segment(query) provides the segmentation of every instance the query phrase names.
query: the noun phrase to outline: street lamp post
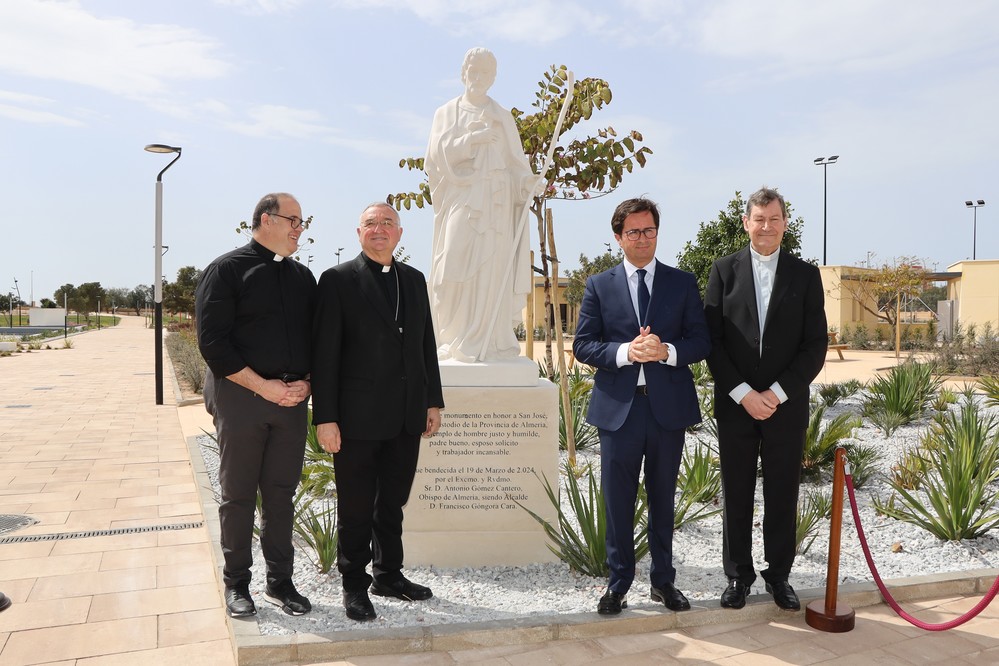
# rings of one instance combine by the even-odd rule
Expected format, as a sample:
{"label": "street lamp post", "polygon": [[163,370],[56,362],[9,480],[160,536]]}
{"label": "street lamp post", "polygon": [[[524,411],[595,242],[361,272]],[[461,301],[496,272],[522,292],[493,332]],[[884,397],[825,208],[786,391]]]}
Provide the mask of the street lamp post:
{"label": "street lamp post", "polygon": [[838,159],[838,155],[827,157],[819,157],[814,160],[814,164],[823,166],[823,179],[824,183],[823,198],[823,265],[827,265],[827,165],[836,163]]}
{"label": "street lamp post", "polygon": [[976,260],[977,228],[977,208],[984,206],[986,202],[982,199],[975,201],[969,200],[965,202],[966,207],[972,208],[974,212],[973,217],[973,255],[972,259]]}
{"label": "street lamp post", "polygon": [[14,281],[14,287],[17,293],[18,305],[18,324],[19,328],[22,324],[21,313],[21,297],[19,289],[18,282],[17,278],[15,276]]}
{"label": "street lamp post", "polygon": [[340,257],[341,253],[344,249],[345,248],[341,247],[335,252],[335,254],[337,258],[337,265],[341,264],[340,263]]}
{"label": "street lamp post", "polygon": [[165,154],[176,153],[176,157],[165,166],[159,173],[156,180],[155,199],[155,236],[154,301],[155,379],[156,405],[163,405],[163,359],[162,326],[162,181],[163,174],[181,157],[182,148],[161,144],[148,144],[144,149],[149,152]]}

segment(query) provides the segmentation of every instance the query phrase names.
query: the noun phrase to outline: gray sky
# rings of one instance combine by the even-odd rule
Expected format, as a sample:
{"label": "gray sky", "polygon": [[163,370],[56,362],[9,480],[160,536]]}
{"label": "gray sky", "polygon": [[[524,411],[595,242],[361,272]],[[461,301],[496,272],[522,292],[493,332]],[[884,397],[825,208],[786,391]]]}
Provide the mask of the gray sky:
{"label": "gray sky", "polygon": [[[181,265],[199,266],[244,241],[234,231],[266,191],[291,191],[314,218],[311,268],[316,272],[357,253],[356,218],[364,204],[418,184],[420,176],[397,168],[399,158],[423,155],[434,109],[461,92],[460,63],[469,46],[492,48],[500,67],[491,95],[502,104],[530,112],[537,81],[550,64],[566,64],[579,77],[607,79],[615,99],[578,132],[611,125],[620,133],[637,128],[653,152],[647,168],[628,176],[618,191],[598,201],[553,203],[559,255],[567,269],[610,242],[609,213],[621,199],[647,193],[664,211],[658,258],[672,264],[682,246],[740,190],[745,194],[763,184],[779,187],[805,221],[803,255],[822,261],[823,170],[812,163],[817,156],[841,155],[828,170],[828,263],[846,265],[912,255],[941,270],[972,255],[972,217],[965,199],[986,199],[977,216],[977,257],[999,259],[999,123],[999,3],[973,0],[942,4],[925,0],[842,0],[825,3],[784,0],[644,0],[561,2],[542,0],[176,0],[155,3],[126,0],[3,0],[0,4],[0,183],[3,193],[1,292],[19,283],[23,299],[49,297],[60,284],[99,281],[106,287],[129,287],[153,281],[154,181],[170,157],[143,152],[149,142],[183,146],[183,157],[164,176],[164,274],[172,281]],[[427,271],[432,223],[430,211],[403,212],[403,243],[413,265]]]}

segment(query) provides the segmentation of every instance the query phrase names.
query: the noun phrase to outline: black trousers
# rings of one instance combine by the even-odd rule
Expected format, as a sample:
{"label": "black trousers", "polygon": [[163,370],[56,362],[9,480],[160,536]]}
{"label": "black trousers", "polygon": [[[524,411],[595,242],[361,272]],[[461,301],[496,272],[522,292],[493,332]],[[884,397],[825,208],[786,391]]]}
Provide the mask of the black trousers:
{"label": "black trousers", "polygon": [[727,577],[751,585],[756,579],[752,550],[752,535],[758,462],[763,474],[764,517],[763,521],[764,555],[769,567],[760,574],[767,582],[787,581],[795,556],[796,519],[801,465],[805,436],[804,429],[789,429],[776,422],[756,421],[747,414],[734,418],[718,419],[719,452],[724,501],[723,524],[723,567]]}
{"label": "black trousers", "polygon": [[245,583],[251,579],[253,525],[258,487],[262,498],[260,541],[266,565],[267,582],[273,584],[292,578],[294,566],[294,548],[292,544],[294,497],[302,471],[307,429],[307,400],[294,407],[281,407],[226,379],[216,380],[208,373],[205,390],[206,407],[213,416],[220,450],[219,478],[221,487],[219,514],[221,526],[221,544],[225,562],[223,580],[226,585]]}
{"label": "black trousers", "polygon": [[397,580],[402,576],[403,556],[402,532],[403,508],[408,501],[418,461],[420,435],[410,435],[403,432],[389,440],[342,439],[340,452],[333,455],[337,488],[337,522],[338,542],[337,565],[342,578],[343,589],[347,591],[367,590],[373,577],[365,571],[370,562],[374,578],[387,583]]}

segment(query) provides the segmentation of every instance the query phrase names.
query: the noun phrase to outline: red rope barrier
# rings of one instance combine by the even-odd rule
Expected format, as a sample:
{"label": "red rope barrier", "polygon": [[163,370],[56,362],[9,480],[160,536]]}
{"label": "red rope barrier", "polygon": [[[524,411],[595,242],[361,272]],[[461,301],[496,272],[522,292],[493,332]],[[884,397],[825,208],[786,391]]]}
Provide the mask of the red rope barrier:
{"label": "red rope barrier", "polygon": [[984,597],[973,608],[963,615],[947,622],[936,624],[926,623],[910,615],[903,610],[888,591],[876,569],[863,529],[856,500],[852,478],[852,474],[847,474],[845,478],[851,506],[859,539],[870,570],[884,600],[899,616],[915,626],[928,631],[941,631],[954,628],[972,619],[984,610],[999,593],[999,576]]}

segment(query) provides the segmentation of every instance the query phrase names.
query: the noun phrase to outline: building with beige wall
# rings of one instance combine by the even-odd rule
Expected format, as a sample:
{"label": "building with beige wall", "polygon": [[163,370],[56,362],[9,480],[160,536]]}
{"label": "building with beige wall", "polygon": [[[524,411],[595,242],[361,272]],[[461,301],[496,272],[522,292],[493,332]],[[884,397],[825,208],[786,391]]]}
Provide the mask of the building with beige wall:
{"label": "building with beige wall", "polygon": [[[528,303],[524,308],[522,317],[524,322],[533,321],[533,327],[542,326],[545,320],[545,308],[544,279],[539,276],[534,279],[533,291],[528,297]],[[566,303],[565,292],[570,280],[566,277],[560,277],[558,281],[557,298],[564,333],[568,335],[574,334],[578,317],[578,306]]]}
{"label": "building with beige wall", "polygon": [[991,323],[994,332],[999,326],[999,260],[966,260],[948,266],[948,272],[955,275],[947,280],[947,298],[955,302],[955,318],[963,327],[973,324],[980,330],[987,323]]}
{"label": "building with beige wall", "polygon": [[[950,266],[946,273],[928,273],[928,281],[947,282],[947,299],[954,301],[954,319],[964,325],[974,324],[979,330],[989,321],[995,331],[999,326],[999,261],[995,260],[960,261]],[[865,308],[843,283],[867,274],[875,273],[877,269],[849,266],[820,266],[820,273],[825,293],[825,311],[830,330],[841,331],[848,327],[852,329],[862,323],[870,329],[886,325]],[[913,323],[925,323],[925,318],[913,317]],[[869,301],[868,306],[877,310],[876,305]]]}

